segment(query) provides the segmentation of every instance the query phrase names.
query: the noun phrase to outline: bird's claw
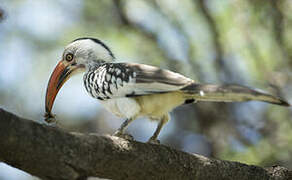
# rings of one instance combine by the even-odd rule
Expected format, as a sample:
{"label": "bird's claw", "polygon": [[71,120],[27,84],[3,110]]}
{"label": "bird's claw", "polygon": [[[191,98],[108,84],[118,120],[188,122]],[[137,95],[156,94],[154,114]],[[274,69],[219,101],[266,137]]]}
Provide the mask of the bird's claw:
{"label": "bird's claw", "polygon": [[44,118],[45,122],[47,122],[49,124],[56,124],[57,120],[56,121],[55,115],[52,114],[48,112],[46,112],[44,116],[45,120]]}
{"label": "bird's claw", "polygon": [[150,144],[155,144],[159,145],[160,144],[160,140],[152,138],[151,138],[146,142]]}
{"label": "bird's claw", "polygon": [[114,136],[122,138],[128,140],[134,140],[133,136],[129,134],[123,133],[119,131],[117,131],[112,135]]}

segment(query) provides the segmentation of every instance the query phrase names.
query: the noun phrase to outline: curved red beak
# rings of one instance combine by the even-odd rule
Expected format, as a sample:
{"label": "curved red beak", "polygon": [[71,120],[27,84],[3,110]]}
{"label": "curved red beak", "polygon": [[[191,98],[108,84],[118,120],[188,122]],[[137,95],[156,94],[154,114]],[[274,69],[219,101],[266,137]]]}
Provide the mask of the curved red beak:
{"label": "curved red beak", "polygon": [[45,120],[48,122],[52,120],[53,116],[51,113],[52,108],[57,94],[61,88],[63,84],[67,81],[72,74],[72,72],[78,68],[78,66],[74,66],[66,63],[66,62],[61,60],[57,65],[54,70],[50,77],[47,87],[46,93],[45,106],[45,112],[46,110],[45,116]]}

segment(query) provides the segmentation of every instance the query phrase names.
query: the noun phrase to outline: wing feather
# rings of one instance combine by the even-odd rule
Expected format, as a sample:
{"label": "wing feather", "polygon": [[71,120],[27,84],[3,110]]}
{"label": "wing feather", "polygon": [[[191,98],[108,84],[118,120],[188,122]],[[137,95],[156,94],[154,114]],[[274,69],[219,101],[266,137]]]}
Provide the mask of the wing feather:
{"label": "wing feather", "polygon": [[132,73],[132,76],[128,76],[131,78],[127,82],[125,81],[117,88],[112,90],[112,97],[127,97],[144,95],[158,93],[163,93],[167,92],[174,91],[181,89],[193,82],[193,80],[186,77],[178,73],[173,72],[168,70],[161,69],[157,67],[152,66],[143,64],[129,63],[115,63],[114,65],[120,68],[126,69],[125,73]]}

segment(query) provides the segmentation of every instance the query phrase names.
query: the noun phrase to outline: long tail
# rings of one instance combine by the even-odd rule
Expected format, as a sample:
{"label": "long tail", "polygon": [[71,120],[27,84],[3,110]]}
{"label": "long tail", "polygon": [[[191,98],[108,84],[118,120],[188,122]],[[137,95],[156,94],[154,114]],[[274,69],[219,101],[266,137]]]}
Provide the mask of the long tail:
{"label": "long tail", "polygon": [[283,106],[290,106],[290,104],[282,98],[260,92],[244,86],[231,84],[227,85],[223,85],[203,84],[196,84],[194,83],[189,85],[182,89],[184,91],[189,94],[195,99],[198,101],[204,101],[225,102],[238,102],[255,100],[256,101],[262,101],[266,102]]}

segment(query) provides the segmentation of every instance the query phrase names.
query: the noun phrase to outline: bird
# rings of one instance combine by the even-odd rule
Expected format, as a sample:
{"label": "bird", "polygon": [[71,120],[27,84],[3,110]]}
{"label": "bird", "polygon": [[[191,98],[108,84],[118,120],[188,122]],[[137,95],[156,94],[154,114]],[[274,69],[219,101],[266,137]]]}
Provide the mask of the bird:
{"label": "bird", "polygon": [[89,95],[98,100],[108,111],[121,118],[125,118],[125,120],[113,135],[120,137],[129,138],[129,134],[124,132],[131,122],[140,117],[145,117],[158,122],[157,128],[147,142],[154,143],[159,143],[158,136],[162,128],[170,119],[169,113],[176,107],[185,104],[194,103],[198,101],[225,102],[238,102],[256,100],[283,106],[291,106],[288,102],[282,98],[265,93],[245,86],[234,84],[226,84],[220,85],[199,83],[176,72],[145,64],[121,62],[116,62],[115,56],[109,47],[105,43],[98,39],[90,37],[84,37],[73,40],[66,46],[61,59],[53,71],[51,75],[47,86],[45,102],[45,120],[49,123],[55,120],[54,116],[51,111],[56,97],[63,84],[71,77],[76,74],[83,73],[83,83],[85,88]]}

